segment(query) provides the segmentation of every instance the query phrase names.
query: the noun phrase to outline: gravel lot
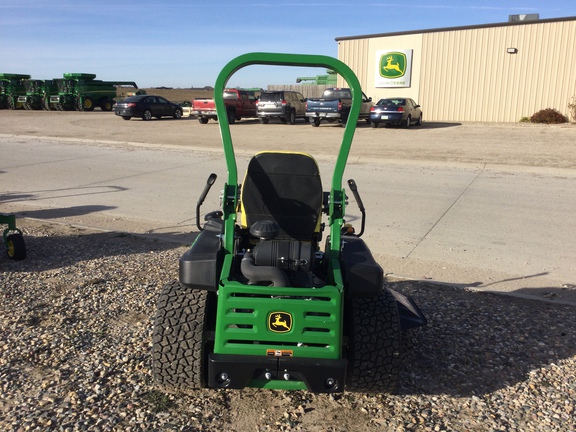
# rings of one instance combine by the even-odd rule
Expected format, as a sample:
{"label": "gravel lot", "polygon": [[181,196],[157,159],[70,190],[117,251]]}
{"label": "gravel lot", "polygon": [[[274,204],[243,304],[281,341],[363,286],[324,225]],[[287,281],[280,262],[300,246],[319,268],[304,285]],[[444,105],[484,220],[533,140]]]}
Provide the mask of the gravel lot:
{"label": "gravel lot", "polygon": [[[0,256],[0,333],[0,429],[10,431],[140,431],[163,430],[186,431],[447,431],[571,431],[576,429],[576,336],[574,307],[501,296],[417,282],[389,281],[393,288],[414,298],[430,321],[427,327],[404,334],[401,385],[396,395],[346,393],[339,395],[316,395],[301,391],[289,392],[247,389],[243,391],[197,391],[184,395],[163,394],[153,386],[150,368],[152,321],[160,288],[177,275],[177,261],[186,248],[157,238],[96,231],[20,218],[17,225],[25,231],[28,259],[16,263]],[[437,135],[445,144],[432,150],[421,147],[416,137],[406,152],[406,143],[391,143],[379,158],[424,158],[428,160],[495,163],[575,169],[574,125],[543,127],[508,125],[465,125],[466,137],[458,126],[436,124],[408,131],[415,134]],[[1,111],[2,133],[122,141],[168,140],[167,145],[189,145],[190,137],[184,127],[174,130],[175,121],[119,122],[124,129],[105,129],[111,113],[57,113],[68,119],[65,127],[46,133],[54,113]],[[357,135],[364,137],[365,146],[352,156],[372,158],[379,139],[370,128],[359,127]],[[211,124],[196,129],[195,144],[206,147],[219,142],[217,127]],[[329,137],[341,132],[341,128],[326,126],[315,128],[299,124],[295,132]],[[490,134],[511,136],[506,153],[489,138]],[[260,145],[242,133],[242,121],[235,128],[252,152]],[[553,136],[554,151],[541,146],[541,136]],[[406,136],[403,130],[387,130],[387,137]],[[521,127],[527,134],[517,134]]]}
{"label": "gravel lot", "polygon": [[153,239],[86,230],[28,220],[18,221],[26,235],[28,258],[17,263],[1,257],[0,356],[0,429],[14,431],[42,430],[139,431],[162,430],[203,431],[361,431],[446,430],[567,431],[576,429],[576,330],[573,324],[575,308],[414,282],[390,282],[394,289],[414,297],[429,319],[428,327],[404,334],[401,385],[397,395],[345,393],[341,395],[316,395],[301,391],[289,392],[248,389],[244,391],[195,391],[185,395],[164,394],[155,388],[151,378],[150,363],[152,319],[161,285],[174,278],[183,246]]}

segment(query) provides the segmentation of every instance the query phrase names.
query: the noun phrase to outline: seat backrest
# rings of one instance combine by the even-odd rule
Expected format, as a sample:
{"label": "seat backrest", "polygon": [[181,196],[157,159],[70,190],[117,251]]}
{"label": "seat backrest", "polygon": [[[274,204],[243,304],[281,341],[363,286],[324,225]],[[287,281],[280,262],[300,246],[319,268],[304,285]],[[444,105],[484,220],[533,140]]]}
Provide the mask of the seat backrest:
{"label": "seat backrest", "polygon": [[241,222],[243,227],[248,228],[254,223],[261,220],[271,220],[276,222],[280,228],[279,238],[291,238],[303,241],[311,241],[314,233],[319,231],[323,197],[321,180],[318,165],[312,156],[304,153],[274,152],[262,152],[255,155],[249,163],[244,182],[241,189]]}

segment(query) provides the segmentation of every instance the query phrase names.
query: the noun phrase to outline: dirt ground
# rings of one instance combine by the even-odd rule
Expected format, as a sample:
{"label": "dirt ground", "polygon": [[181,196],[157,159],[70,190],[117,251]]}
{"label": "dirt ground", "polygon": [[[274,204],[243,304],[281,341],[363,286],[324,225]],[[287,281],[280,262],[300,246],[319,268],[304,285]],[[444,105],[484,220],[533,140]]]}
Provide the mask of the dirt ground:
{"label": "dirt ground", "polygon": [[[567,322],[572,309],[543,309],[538,305],[517,298],[502,304],[494,297],[443,288],[432,296],[429,288],[417,284],[407,288],[406,294],[414,295],[420,304],[426,304],[431,326],[406,342],[408,355],[403,371],[404,379],[400,395],[391,397],[364,395],[318,396],[300,392],[265,392],[252,390],[225,393],[205,392],[170,400],[176,407],[169,413],[154,414],[155,418],[173,426],[172,430],[331,430],[461,430],[504,429],[508,423],[496,420],[490,426],[477,414],[492,406],[486,418],[498,419],[503,416],[501,406],[510,406],[510,412],[518,412],[516,402],[519,394],[525,394],[538,407],[548,402],[535,398],[536,389],[541,387],[539,367],[549,364],[557,364],[573,355],[573,351],[537,361],[533,357],[572,346],[564,341],[546,337],[539,345],[529,343],[529,352],[521,343],[556,327],[543,324],[550,316],[559,316],[559,322]],[[371,128],[365,124],[358,125],[350,160],[422,161],[441,164],[497,164],[514,166],[518,169],[559,170],[576,168],[576,124],[554,125],[457,123],[426,122],[422,126],[410,128]],[[148,122],[137,119],[125,121],[109,112],[58,112],[1,110],[0,115],[0,134],[92,141],[167,145],[221,151],[220,129],[214,121],[204,126],[193,118],[152,120]],[[279,123],[260,125],[256,119],[241,120],[231,127],[235,146],[248,153],[266,149],[299,147],[326,158],[335,157],[335,147],[344,129],[335,124],[323,124],[317,129],[302,121],[292,126]],[[480,332],[485,343],[478,346],[481,353],[496,340],[511,348],[502,349],[502,360],[477,363],[470,355],[470,328],[477,342]],[[521,312],[525,317],[520,330],[510,331],[517,321],[503,323],[509,317],[518,317]],[[501,377],[495,385],[486,378],[498,376],[499,371],[508,371],[515,366],[512,377]],[[493,337],[493,322],[503,322],[501,336]],[[525,353],[526,361],[509,364],[509,358]],[[535,418],[533,423],[542,425],[534,410],[529,410],[526,419]],[[473,315],[479,322],[470,322],[469,309],[477,311]],[[462,372],[453,365],[468,365]],[[195,420],[201,426],[185,427]],[[462,392],[458,383],[471,387]],[[493,351],[492,357],[500,355],[500,348]],[[196,413],[199,409],[204,409],[203,417]],[[175,262],[170,255],[166,262]]]}
{"label": "dirt ground", "polygon": [[[368,159],[429,161],[445,164],[463,163],[512,165],[529,167],[576,169],[576,124],[547,125],[519,123],[496,124],[424,122],[422,126],[408,129],[379,127],[375,130],[364,123],[358,124],[350,157],[351,163]],[[9,110],[0,110],[0,134],[54,137],[66,139],[161,144],[168,146],[185,146],[193,148],[219,150],[221,146],[220,134],[217,122],[211,121],[205,126],[192,117],[175,120],[166,118],[147,122],[137,119],[125,121],[110,112],[68,112]],[[253,153],[260,150],[302,148],[317,156],[333,157],[336,151],[335,146],[341,139],[343,128],[337,124],[324,123],[317,129],[300,120],[294,125],[284,125],[279,122],[262,125],[255,119],[244,119],[231,127],[232,135],[237,152]]]}

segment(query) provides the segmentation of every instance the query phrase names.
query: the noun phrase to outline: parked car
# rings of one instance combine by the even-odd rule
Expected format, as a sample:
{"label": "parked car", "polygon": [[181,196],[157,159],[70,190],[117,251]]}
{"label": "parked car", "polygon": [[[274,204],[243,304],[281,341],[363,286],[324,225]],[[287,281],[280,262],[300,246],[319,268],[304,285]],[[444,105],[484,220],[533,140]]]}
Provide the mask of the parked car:
{"label": "parked car", "polygon": [[257,115],[261,123],[267,124],[271,118],[279,118],[282,123],[294,124],[297,118],[301,118],[307,121],[306,112],[306,100],[300,92],[280,90],[282,91],[270,91],[262,92],[257,102]]}
{"label": "parked car", "polygon": [[[352,92],[350,88],[326,88],[321,98],[308,98],[306,104],[306,115],[313,127],[318,127],[324,119],[330,123],[338,120],[344,126],[346,125],[351,107],[352,101]],[[362,119],[369,122],[371,108],[373,105],[372,98],[367,96],[362,91],[362,102],[358,118],[358,120]]]}
{"label": "parked car", "polygon": [[114,111],[117,116],[121,116],[125,120],[129,120],[133,117],[139,117],[145,120],[149,120],[154,117],[159,118],[169,116],[179,120],[182,116],[183,110],[180,105],[173,103],[162,97],[153,95],[138,95],[129,97],[117,102],[114,107]]}
{"label": "parked car", "polygon": [[[226,111],[229,124],[233,124],[243,118],[251,118],[256,117],[257,110],[256,103],[256,95],[254,90],[229,88],[224,90],[223,95],[224,102],[226,107]],[[207,124],[210,119],[217,121],[217,114],[215,102],[213,98],[195,98],[192,103],[191,115],[195,116],[201,124]]]}
{"label": "parked car", "polygon": [[414,123],[421,126],[423,116],[421,108],[412,98],[386,98],[380,100],[371,108],[370,117],[371,126],[375,128],[381,123],[388,125],[402,125],[408,128]]}

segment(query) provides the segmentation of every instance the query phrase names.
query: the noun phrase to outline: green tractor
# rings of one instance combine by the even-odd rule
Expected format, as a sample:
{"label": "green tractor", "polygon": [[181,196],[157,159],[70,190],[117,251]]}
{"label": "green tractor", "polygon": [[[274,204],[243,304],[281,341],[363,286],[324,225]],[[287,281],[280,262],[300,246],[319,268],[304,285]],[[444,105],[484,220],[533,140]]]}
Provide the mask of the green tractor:
{"label": "green tractor", "polygon": [[108,81],[96,80],[96,74],[80,73],[63,73],[63,79],[57,80],[58,93],[50,96],[50,104],[54,109],[61,110],[93,111],[97,106],[103,111],[112,111],[117,93],[117,87],[122,86],[127,86],[139,89],[135,82],[125,81]]}
{"label": "green tractor", "polygon": [[23,104],[18,101],[19,97],[26,95],[26,90],[24,84],[26,80],[30,79],[30,75],[22,74],[18,74],[0,73],[0,109],[19,109],[23,108]]}
{"label": "green tractor", "polygon": [[[385,283],[382,269],[361,237],[365,226],[365,211],[355,181],[349,180],[348,185],[362,213],[361,230],[357,233],[343,220],[348,197],[341,184],[356,125],[355,120],[347,122],[336,160],[330,190],[324,191],[317,163],[310,154],[283,149],[259,152],[249,161],[243,183],[238,182],[237,166],[222,92],[230,76],[243,67],[256,64],[286,66],[327,67],[336,71],[347,81],[354,95],[349,119],[358,118],[362,94],[359,80],[347,65],[331,57],[293,54],[251,53],[236,58],[226,65],[217,78],[214,92],[228,175],[222,194],[222,209],[206,214],[203,227],[199,221],[201,207],[217,176],[211,173],[197,203],[196,216],[199,235],[179,260],[179,279],[165,285],[160,295],[154,320],[152,368],[155,381],[163,390],[176,392],[202,388],[235,389],[250,387],[332,393],[345,391],[392,392],[396,386],[400,369],[400,341],[402,329],[426,325],[426,318],[411,299],[389,289]],[[321,248],[324,229],[328,233]]]}
{"label": "green tractor", "polygon": [[58,90],[55,80],[44,80],[28,79],[24,81],[24,86],[26,91],[25,95],[19,96],[18,101],[26,110],[38,110],[42,109],[46,110],[50,110],[50,94],[57,94]]}

